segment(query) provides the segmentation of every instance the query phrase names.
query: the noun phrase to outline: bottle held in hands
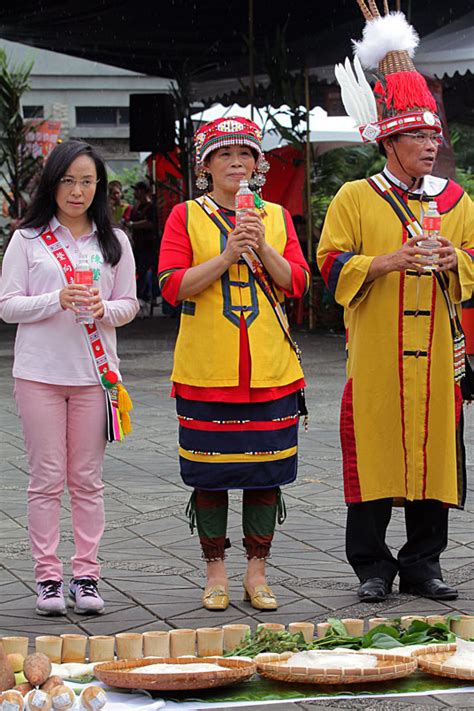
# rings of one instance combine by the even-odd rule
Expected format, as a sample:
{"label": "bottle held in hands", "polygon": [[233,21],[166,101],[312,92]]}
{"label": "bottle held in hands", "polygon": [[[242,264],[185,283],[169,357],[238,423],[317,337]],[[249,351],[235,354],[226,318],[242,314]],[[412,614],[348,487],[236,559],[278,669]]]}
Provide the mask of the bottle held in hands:
{"label": "bottle held in hands", "polygon": [[249,189],[248,180],[240,180],[239,189],[236,195],[235,201],[236,225],[239,225],[246,214],[253,213],[255,209],[254,193]]}
{"label": "bottle held in hands", "polygon": [[426,257],[427,262],[423,268],[428,271],[436,269],[439,261],[439,255],[438,250],[441,245],[437,238],[439,236],[441,227],[441,217],[438,210],[436,201],[429,201],[428,208],[423,217],[422,223],[423,233],[423,239],[417,243],[421,248],[428,249],[432,252],[431,257]]}
{"label": "bottle held in hands", "polygon": [[[80,257],[74,271],[74,283],[80,285],[86,286],[88,290],[93,287],[93,271],[86,256],[80,256]],[[88,325],[92,324],[94,320],[91,314],[89,307],[82,303],[78,303],[75,319],[77,324],[84,324]]]}

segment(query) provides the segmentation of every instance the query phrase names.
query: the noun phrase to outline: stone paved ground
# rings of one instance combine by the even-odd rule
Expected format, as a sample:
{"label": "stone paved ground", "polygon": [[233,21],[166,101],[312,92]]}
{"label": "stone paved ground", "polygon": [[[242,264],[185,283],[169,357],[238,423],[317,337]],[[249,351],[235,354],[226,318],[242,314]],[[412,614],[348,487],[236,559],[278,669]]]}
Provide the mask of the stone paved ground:
{"label": "stone paved ground", "polygon": [[[201,609],[200,596],[205,578],[197,538],[191,539],[183,511],[190,493],[177,475],[176,424],[168,381],[177,322],[160,317],[134,323],[119,332],[123,374],[135,400],[134,433],[125,444],[108,447],[105,465],[107,523],[100,554],[103,573],[101,589],[107,602],[106,615],[86,620],[71,613],[64,620],[44,619],[34,615],[34,580],[27,539],[26,522],[27,465],[22,437],[12,398],[11,368],[14,327],[0,323],[0,635],[81,632],[89,634],[112,634],[122,631],[206,626],[243,621],[254,626],[260,621],[325,621],[328,616],[347,617],[397,616],[414,613],[448,613],[455,610],[474,615],[474,507],[472,495],[465,512],[452,513],[449,547],[443,558],[447,581],[459,587],[460,599],[454,603],[442,603],[393,594],[386,602],[370,606],[360,604],[356,596],[357,580],[343,557],[345,510],[341,490],[341,458],[338,435],[338,405],[344,381],[343,336],[331,334],[297,334],[304,353],[311,418],[309,432],[301,435],[301,454],[298,481],[285,489],[288,520],[277,532],[268,578],[281,602],[277,613],[259,613],[242,601],[241,581],[245,565],[241,543],[238,494],[231,495],[230,535],[233,543],[229,558],[231,606],[225,613],[212,613]],[[295,704],[298,708],[365,708],[390,709],[473,708],[474,694],[363,702],[348,701]],[[68,561],[73,550],[68,501],[64,497],[60,551],[69,575]],[[389,542],[396,546],[403,540],[403,519],[400,511],[395,511],[389,531]],[[474,462],[473,412],[467,416],[467,455],[472,469]]]}

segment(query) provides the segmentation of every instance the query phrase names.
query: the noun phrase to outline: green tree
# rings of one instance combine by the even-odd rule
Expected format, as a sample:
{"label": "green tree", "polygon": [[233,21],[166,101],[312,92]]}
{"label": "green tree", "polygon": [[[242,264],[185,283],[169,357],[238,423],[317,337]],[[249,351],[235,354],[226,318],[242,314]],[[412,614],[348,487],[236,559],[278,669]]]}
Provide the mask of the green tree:
{"label": "green tree", "polygon": [[352,147],[343,147],[331,150],[315,158],[315,175],[312,188],[312,210],[315,227],[321,228],[329,204],[336,193],[345,182],[365,178],[382,170],[385,160],[374,145],[359,145]]}
{"label": "green tree", "polygon": [[470,196],[474,199],[474,127],[468,125],[458,124],[452,124],[450,127],[450,139],[455,154],[456,164],[456,178],[459,183]]}
{"label": "green tree", "polygon": [[11,219],[17,219],[22,217],[27,201],[27,191],[28,187],[40,168],[41,158],[32,156],[26,137],[28,133],[34,129],[31,125],[25,124],[21,110],[21,101],[22,97],[29,87],[29,82],[33,63],[25,63],[15,66],[11,66],[7,58],[5,51],[0,49],[0,129],[1,133],[0,156],[0,176],[2,183],[0,189],[8,204]]}

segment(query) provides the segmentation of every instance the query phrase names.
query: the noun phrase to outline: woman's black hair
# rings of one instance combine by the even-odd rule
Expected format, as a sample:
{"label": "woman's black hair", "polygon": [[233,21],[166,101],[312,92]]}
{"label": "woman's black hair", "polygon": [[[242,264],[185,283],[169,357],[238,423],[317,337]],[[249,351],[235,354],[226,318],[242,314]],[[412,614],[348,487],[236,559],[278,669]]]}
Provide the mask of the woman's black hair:
{"label": "woman's black hair", "polygon": [[39,184],[21,226],[23,228],[46,228],[58,209],[55,197],[60,179],[66,174],[69,167],[74,160],[80,156],[85,155],[91,158],[95,163],[98,181],[93,201],[88,210],[88,215],[96,224],[99,244],[104,260],[112,266],[116,265],[120,259],[122,252],[121,244],[113,229],[108,198],[108,185],[106,168],[103,159],[93,146],[79,140],[68,140],[56,146],[47,159]]}

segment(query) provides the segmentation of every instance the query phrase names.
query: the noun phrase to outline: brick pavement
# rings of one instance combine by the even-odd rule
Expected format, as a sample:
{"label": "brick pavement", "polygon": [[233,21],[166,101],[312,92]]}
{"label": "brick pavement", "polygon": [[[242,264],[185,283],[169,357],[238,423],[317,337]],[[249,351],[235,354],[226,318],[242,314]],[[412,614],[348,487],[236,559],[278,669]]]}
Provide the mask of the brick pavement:
{"label": "brick pavement", "polygon": [[[106,615],[85,619],[71,613],[64,619],[44,619],[34,615],[34,580],[27,539],[26,522],[27,461],[12,395],[11,366],[15,327],[0,323],[0,635],[76,632],[98,634],[246,622],[254,627],[258,621],[325,621],[328,616],[362,617],[459,612],[474,614],[474,505],[471,493],[466,512],[452,512],[449,547],[443,561],[447,581],[460,587],[461,598],[453,603],[434,602],[395,593],[386,602],[370,606],[359,603],[356,596],[357,580],[344,559],[345,508],[341,491],[341,457],[338,435],[338,406],[344,378],[343,336],[332,334],[296,334],[303,349],[311,416],[309,432],[300,436],[300,466],[298,480],[284,490],[289,518],[276,534],[273,554],[268,566],[269,580],[281,603],[278,612],[259,613],[242,600],[241,579],[245,567],[240,528],[240,496],[231,493],[230,535],[232,542],[228,563],[232,604],[225,613],[212,613],[201,609],[200,598],[205,577],[197,538],[191,539],[183,511],[190,493],[178,476],[174,403],[169,397],[169,376],[177,321],[159,318],[135,322],[119,331],[123,374],[135,402],[133,435],[122,445],[109,446],[105,462],[107,524],[100,553],[103,577],[101,588],[107,603]],[[377,709],[469,708],[474,704],[474,695],[444,696],[378,702]],[[63,499],[60,553],[69,574],[69,559],[73,550],[67,497]],[[398,545],[404,539],[402,511],[395,511],[389,531],[389,542]],[[467,412],[466,445],[471,471],[474,461],[473,413]],[[318,703],[318,708],[370,708],[375,702]],[[310,709],[312,703],[294,705]]]}

